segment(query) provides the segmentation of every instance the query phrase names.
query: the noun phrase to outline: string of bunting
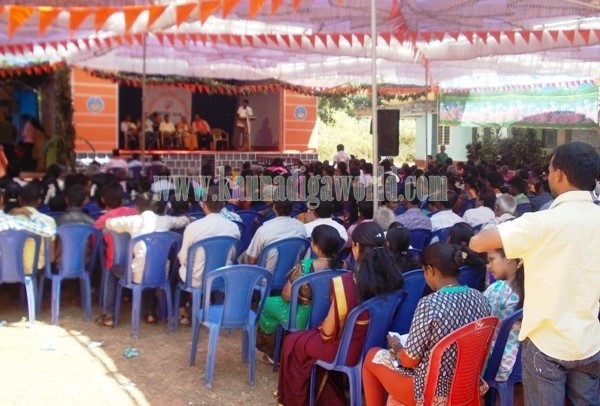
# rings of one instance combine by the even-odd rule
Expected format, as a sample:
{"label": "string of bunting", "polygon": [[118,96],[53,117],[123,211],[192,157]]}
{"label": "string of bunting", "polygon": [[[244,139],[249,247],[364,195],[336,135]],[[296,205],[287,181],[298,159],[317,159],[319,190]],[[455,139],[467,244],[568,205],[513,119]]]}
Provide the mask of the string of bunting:
{"label": "string of bunting", "polygon": [[[146,83],[151,86],[164,86],[179,87],[189,91],[208,94],[229,95],[233,96],[238,95],[246,96],[284,90],[300,94],[319,97],[324,96],[342,96],[359,93],[370,94],[371,90],[371,85],[348,85],[329,88],[301,86],[275,80],[256,82],[249,84],[233,84],[213,79],[204,79],[176,76],[147,76]],[[378,94],[383,97],[388,97],[404,101],[418,99],[426,96],[435,89],[423,87],[388,85],[383,84],[378,87]],[[86,72],[95,77],[112,81],[124,85],[135,87],[142,87],[142,76],[134,73],[117,73],[83,68]]]}
{"label": "string of bunting", "polygon": [[34,75],[39,75],[51,73],[59,69],[64,66],[64,62],[59,62],[54,64],[48,63],[31,64],[24,66],[0,66],[0,77],[5,78],[20,77],[18,76],[27,75],[29,76]]}
{"label": "string of bunting", "polygon": [[456,94],[479,93],[492,93],[499,92],[497,93],[520,91],[542,90],[549,89],[571,89],[583,86],[593,86],[600,85],[600,80],[577,80],[561,82],[518,85],[507,85],[491,87],[465,88],[445,88],[440,91],[441,94]]}

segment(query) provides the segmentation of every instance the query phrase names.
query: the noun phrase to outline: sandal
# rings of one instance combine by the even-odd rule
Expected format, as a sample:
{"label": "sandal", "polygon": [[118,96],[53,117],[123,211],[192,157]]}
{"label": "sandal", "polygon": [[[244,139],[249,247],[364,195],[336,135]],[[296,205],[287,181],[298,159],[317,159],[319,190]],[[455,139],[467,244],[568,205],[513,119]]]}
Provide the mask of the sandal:
{"label": "sandal", "polygon": [[179,311],[179,323],[186,326],[190,325],[190,321],[188,313],[186,308],[180,308]]}
{"label": "sandal", "polygon": [[96,322],[100,325],[106,327],[114,327],[114,322],[111,316],[106,314],[103,314],[96,318]]}
{"label": "sandal", "polygon": [[146,321],[148,324],[152,324],[156,323],[156,318],[152,315],[151,314],[146,317]]}
{"label": "sandal", "polygon": [[264,353],[263,353],[259,360],[259,362],[260,362],[266,365],[272,366],[274,363],[273,359],[268,355]]}

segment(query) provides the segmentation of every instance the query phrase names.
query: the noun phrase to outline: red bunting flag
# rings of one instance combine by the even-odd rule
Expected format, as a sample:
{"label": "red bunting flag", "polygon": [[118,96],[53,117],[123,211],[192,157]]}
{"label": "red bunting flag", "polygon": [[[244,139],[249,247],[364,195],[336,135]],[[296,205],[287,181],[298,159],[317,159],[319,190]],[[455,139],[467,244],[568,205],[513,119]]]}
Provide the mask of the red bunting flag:
{"label": "red bunting flag", "polygon": [[331,40],[336,47],[339,48],[339,46],[340,34],[332,34],[329,36],[331,39]]}
{"label": "red bunting flag", "polygon": [[540,30],[535,30],[537,31],[532,31],[532,33],[537,39],[540,43],[542,42],[543,38],[544,31]]}
{"label": "red bunting flag", "polygon": [[391,34],[389,33],[382,33],[380,36],[387,45],[390,46],[391,44]]}
{"label": "red bunting flag", "polygon": [[530,40],[530,36],[531,32],[528,30],[521,30],[523,31],[519,31],[519,33],[524,41],[525,41],[528,45]]}
{"label": "red bunting flag", "polygon": [[298,45],[298,47],[302,48],[303,47],[302,40],[303,36],[298,34],[294,34],[296,35],[292,35],[292,37],[294,40]]}
{"label": "red bunting flag", "polygon": [[487,44],[488,33],[484,31],[480,31],[476,33],[477,37],[478,37],[482,40],[484,44]]}
{"label": "red bunting flag", "polygon": [[432,33],[430,32],[420,32],[419,35],[421,38],[423,40],[428,43],[430,43],[432,37]]}
{"label": "red bunting flag", "polygon": [[355,34],[353,35],[357,42],[363,47],[364,47],[365,37],[367,37],[363,34]]}
{"label": "red bunting flag", "polygon": [[154,33],[155,36],[161,45],[162,46],[164,46],[164,34],[162,33]]}
{"label": "red bunting flag", "polygon": [[554,41],[555,42],[557,42],[560,31],[556,30],[549,30],[548,32]]}
{"label": "red bunting flag", "polygon": [[290,36],[288,35],[283,34],[279,36],[281,37],[280,38],[287,46],[289,48],[291,47]]}
{"label": "red bunting flag", "polygon": [[165,34],[166,39],[167,39],[172,46],[175,46],[175,34],[173,33],[169,33]]}
{"label": "red bunting flag", "polygon": [[449,32],[448,34],[456,41],[458,41],[458,38],[460,33],[458,32]]}
{"label": "red bunting flag", "polygon": [[284,0],[272,0],[271,4],[271,8],[270,10],[271,14],[275,14],[281,5],[283,1]]}
{"label": "red bunting flag", "polygon": [[591,31],[588,29],[579,29],[581,30],[577,30],[584,41],[586,45],[587,44],[589,43],[590,35]]}
{"label": "red bunting flag", "polygon": [[299,7],[302,1],[303,0],[294,0],[292,1],[292,5],[294,12],[295,10],[296,12]]}
{"label": "red bunting flag", "polygon": [[565,36],[569,41],[572,45],[574,43],[575,33],[575,31],[573,30],[564,30],[566,31],[562,31]]}
{"label": "red bunting flag", "polygon": [[509,40],[514,46],[515,43],[515,32],[513,31],[506,31],[505,34]]}
{"label": "red bunting flag", "polygon": [[495,40],[499,45],[500,43],[501,32],[497,31],[494,31],[489,33]]}

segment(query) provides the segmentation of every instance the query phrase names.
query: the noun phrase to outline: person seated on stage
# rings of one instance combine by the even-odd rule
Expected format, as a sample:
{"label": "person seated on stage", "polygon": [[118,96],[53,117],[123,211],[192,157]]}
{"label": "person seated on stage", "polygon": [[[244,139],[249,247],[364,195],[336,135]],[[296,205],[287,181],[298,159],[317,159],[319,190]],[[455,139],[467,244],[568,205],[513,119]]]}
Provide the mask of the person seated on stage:
{"label": "person seated on stage", "polygon": [[145,147],[149,149],[155,149],[157,146],[157,142],[158,136],[157,138],[158,124],[158,114],[155,112],[146,118],[144,123]]}
{"label": "person seated on stage", "polygon": [[176,136],[177,134],[175,126],[170,120],[168,114],[164,114],[164,120],[160,123],[159,130],[160,135],[163,143],[162,147],[172,146],[176,146]]}
{"label": "person seated on stage", "polygon": [[122,134],[123,140],[123,146],[126,148],[136,148],[138,143],[138,129],[136,125],[132,120],[130,115],[127,115],[124,119],[120,124],[120,130]]}
{"label": "person seated on stage", "polygon": [[192,123],[192,130],[196,137],[197,143],[197,147],[201,150],[211,150],[213,139],[211,132],[211,128],[207,121],[202,118],[199,114],[195,114],[194,119]]}
{"label": "person seated on stage", "polygon": [[182,140],[185,148],[191,150],[198,150],[198,145],[197,140],[195,136],[192,132],[192,129],[185,116],[182,116],[180,122],[177,124],[176,129],[180,140]]}

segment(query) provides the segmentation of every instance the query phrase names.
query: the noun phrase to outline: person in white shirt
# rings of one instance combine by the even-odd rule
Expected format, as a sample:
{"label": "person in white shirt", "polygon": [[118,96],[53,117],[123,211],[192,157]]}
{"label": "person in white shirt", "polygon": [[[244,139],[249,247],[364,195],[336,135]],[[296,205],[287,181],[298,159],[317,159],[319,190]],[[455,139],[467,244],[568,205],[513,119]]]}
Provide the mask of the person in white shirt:
{"label": "person in white shirt", "polygon": [[251,148],[250,144],[251,122],[255,119],[252,108],[249,105],[248,99],[244,99],[241,106],[237,109],[236,118],[236,129],[238,138],[238,142],[240,142],[240,150],[250,150]]}
{"label": "person in white shirt", "polygon": [[177,146],[176,133],[176,129],[174,123],[170,121],[168,113],[164,115],[164,120],[160,123],[159,128],[159,132],[163,143],[162,147],[173,146]]}
{"label": "person in white shirt", "polygon": [[452,209],[456,201],[457,196],[455,192],[450,190],[447,191],[446,200],[439,189],[432,192],[430,196],[429,195],[428,206],[429,210],[434,213],[431,217],[432,228],[432,232],[442,229],[452,227],[455,223],[464,222],[462,218],[453,212]]}
{"label": "person in white shirt", "polygon": [[304,224],[306,231],[306,235],[311,235],[314,228],[319,225],[324,224],[329,225],[333,227],[337,230],[345,244],[348,240],[348,235],[345,227],[336,221],[332,219],[333,212],[334,208],[333,202],[321,200],[319,204],[315,209],[308,209],[317,218],[314,220]]}
{"label": "person in white shirt", "polygon": [[496,195],[493,189],[489,188],[483,188],[479,190],[477,201],[478,207],[472,209],[466,210],[462,219],[472,227],[477,227],[492,221],[496,216],[494,210],[496,199]]}
{"label": "person in white shirt", "polygon": [[347,164],[350,160],[350,156],[345,152],[345,148],[343,144],[338,144],[336,148],[337,152],[334,156],[332,161],[334,166],[336,166],[339,162],[343,162]]}
{"label": "person in white shirt", "polygon": [[120,153],[118,149],[112,149],[112,156],[106,164],[102,167],[102,172],[108,173],[112,173],[119,172],[119,170],[124,170],[126,175],[128,170],[128,164],[122,157],[121,159]]}

